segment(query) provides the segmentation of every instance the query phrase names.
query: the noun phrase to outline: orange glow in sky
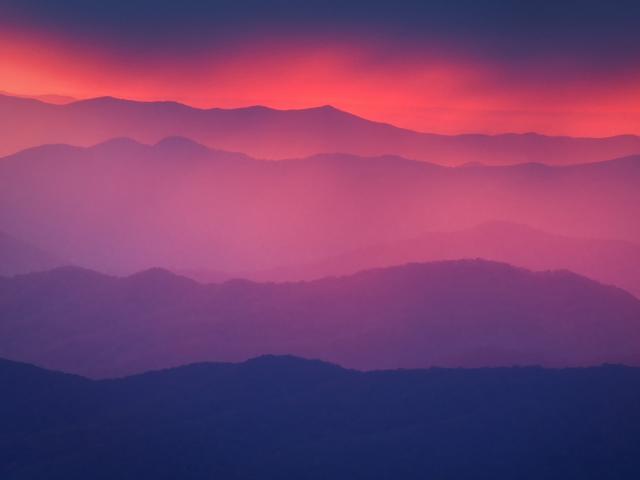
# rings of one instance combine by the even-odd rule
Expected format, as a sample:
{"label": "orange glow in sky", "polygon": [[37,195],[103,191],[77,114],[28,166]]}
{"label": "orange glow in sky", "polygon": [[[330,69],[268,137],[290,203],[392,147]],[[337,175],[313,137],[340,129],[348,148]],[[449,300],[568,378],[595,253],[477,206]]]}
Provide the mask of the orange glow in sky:
{"label": "orange glow in sky", "polygon": [[288,39],[269,43],[249,42],[223,53],[218,51],[183,57],[171,54],[140,57],[133,54],[123,57],[91,45],[74,43],[40,33],[6,30],[0,33],[0,90],[17,94],[56,94],[84,98],[106,95],[141,100],[173,100],[199,107],[236,107],[259,104],[279,108],[302,108],[327,104],[372,119],[416,130],[443,133],[481,132],[489,133],[534,131],[547,134],[593,136],[606,136],[629,133],[640,134],[640,77],[635,74],[623,79],[559,79],[552,84],[539,80],[517,81],[497,65],[475,62],[455,55],[430,57],[410,52],[400,57],[382,54],[374,45],[363,42],[298,42]]}

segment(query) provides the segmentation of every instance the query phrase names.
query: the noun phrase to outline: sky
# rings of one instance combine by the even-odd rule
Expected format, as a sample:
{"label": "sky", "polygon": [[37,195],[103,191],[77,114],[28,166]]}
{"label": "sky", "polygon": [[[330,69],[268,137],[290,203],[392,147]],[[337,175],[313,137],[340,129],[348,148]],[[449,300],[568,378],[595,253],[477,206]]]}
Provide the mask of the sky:
{"label": "sky", "polygon": [[401,0],[389,1],[303,0],[163,1],[0,0],[0,90],[21,94],[56,94],[84,98],[107,95],[142,100],[175,100],[199,107],[235,107],[259,104],[279,108],[302,108],[328,104],[369,118],[417,130],[444,133],[478,132],[489,133],[533,131],[561,135],[605,136],[640,132],[640,2],[628,0],[612,1]]}

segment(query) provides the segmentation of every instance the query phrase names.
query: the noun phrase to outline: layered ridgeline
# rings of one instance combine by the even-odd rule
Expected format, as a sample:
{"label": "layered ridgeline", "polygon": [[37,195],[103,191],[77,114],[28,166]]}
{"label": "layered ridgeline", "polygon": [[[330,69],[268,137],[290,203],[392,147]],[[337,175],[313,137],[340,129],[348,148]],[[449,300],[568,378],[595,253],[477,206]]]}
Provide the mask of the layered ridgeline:
{"label": "layered ridgeline", "polygon": [[5,480],[46,478],[52,480],[116,479],[252,479],[259,478],[336,479],[440,478],[473,479],[481,478],[562,479],[628,479],[640,477],[640,413],[640,369],[606,366],[597,368],[552,370],[533,368],[356,372],[319,362],[289,357],[262,357],[238,364],[199,364],[117,380],[94,381],[0,360],[0,384],[12,386],[3,391],[0,413],[0,476]]}
{"label": "layered ridgeline", "polygon": [[[184,139],[172,138],[150,147],[123,138],[88,148],[54,145],[34,148],[0,160],[0,229],[74,263],[93,269],[120,274],[160,266],[182,271],[209,269],[236,274],[312,263],[370,245],[390,244],[421,236],[428,231],[459,230],[497,219],[524,224],[566,236],[616,239],[640,244],[640,224],[636,219],[640,196],[640,156],[597,163],[558,167],[529,164],[501,167],[470,166],[450,168],[393,157],[357,157],[339,154],[317,156],[299,160],[271,162],[255,160],[243,155],[211,150]],[[634,247],[606,246],[622,253],[619,258],[633,257]],[[590,263],[575,258],[551,267],[561,268]],[[618,282],[625,274],[604,274],[593,278]],[[589,275],[609,267],[587,266],[578,270]],[[484,254],[482,249],[462,251],[466,255]],[[566,250],[562,240],[555,240],[560,252]],[[527,254],[495,259],[512,261]],[[496,242],[505,243],[498,232]],[[591,257],[588,246],[583,256]],[[533,233],[520,236],[537,238]],[[547,266],[525,263],[529,267]]]}
{"label": "layered ridgeline", "polygon": [[0,231],[0,275],[9,276],[17,274],[48,270],[54,268],[62,266],[68,263],[55,255],[30,244],[15,238]]}
{"label": "layered ridgeline", "polygon": [[[496,221],[461,230],[445,232],[429,232],[418,237],[401,241],[368,246],[308,264],[285,266],[258,272],[245,272],[245,276],[259,281],[298,281],[345,275],[368,269],[413,263],[446,260],[479,258],[498,261],[535,270],[569,270],[607,284],[618,286],[640,297],[640,245],[622,241],[580,238],[550,234],[524,225]],[[189,271],[183,273],[199,281],[216,283],[226,278],[218,271]]]}
{"label": "layered ridgeline", "polygon": [[237,361],[263,354],[290,354],[318,358],[359,369],[442,366],[457,367],[529,365],[560,367],[611,363],[640,364],[640,301],[622,290],[600,284],[568,272],[532,272],[497,263],[471,260],[408,265],[304,283],[264,284],[238,280],[219,284],[204,285],[162,270],[152,270],[122,279],[72,267],[0,280],[0,356],[94,377],[115,376],[204,360]]}
{"label": "layered ridgeline", "polygon": [[492,164],[505,164],[534,161],[555,164],[566,164],[602,160],[640,153],[640,137],[630,135],[605,138],[586,138],[552,137],[534,134],[478,135],[440,135],[416,132],[364,119],[328,106],[299,110],[277,110],[259,106],[227,110],[218,108],[203,110],[172,102],[137,102],[105,97],[74,102],[66,105],[53,105],[35,100],[0,95],[0,156],[45,143],[64,143],[87,146],[115,137],[127,136],[146,143],[154,143],[168,136],[186,136],[210,147],[233,151],[240,151],[259,158],[290,158],[330,152],[340,152],[361,155],[393,154],[450,165],[477,162]]}
{"label": "layered ridgeline", "polygon": [[[430,232],[412,239],[365,247],[313,262],[254,271],[224,272],[205,267],[188,269],[177,268],[175,272],[203,283],[217,283],[238,278],[267,282],[308,281],[330,276],[344,276],[368,269],[431,261],[480,258],[502,262],[535,270],[569,270],[606,284],[621,287],[640,298],[640,246],[625,241],[588,239],[554,235],[522,225],[505,222],[490,222],[467,229],[447,232]],[[52,269],[70,264],[50,253],[4,234],[0,233],[0,275],[8,276]]]}

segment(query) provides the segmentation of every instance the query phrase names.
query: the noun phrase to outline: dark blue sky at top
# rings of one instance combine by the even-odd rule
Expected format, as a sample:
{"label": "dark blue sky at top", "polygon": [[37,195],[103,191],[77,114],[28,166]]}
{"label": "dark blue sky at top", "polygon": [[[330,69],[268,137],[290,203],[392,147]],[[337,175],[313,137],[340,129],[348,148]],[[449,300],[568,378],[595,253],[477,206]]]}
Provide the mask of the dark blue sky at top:
{"label": "dark blue sky at top", "polygon": [[0,24],[57,31],[75,38],[80,42],[95,42],[107,45],[120,46],[135,42],[139,48],[161,48],[171,43],[174,47],[224,46],[224,42],[257,35],[289,34],[338,35],[368,35],[415,45],[439,43],[467,49],[474,53],[505,60],[544,55],[556,52],[576,56],[579,60],[619,63],[633,61],[640,51],[640,0],[598,1],[594,0],[570,1],[445,0],[431,1],[409,0],[384,1],[374,0],[217,0],[213,1],[123,0],[84,1],[80,0],[0,0]]}

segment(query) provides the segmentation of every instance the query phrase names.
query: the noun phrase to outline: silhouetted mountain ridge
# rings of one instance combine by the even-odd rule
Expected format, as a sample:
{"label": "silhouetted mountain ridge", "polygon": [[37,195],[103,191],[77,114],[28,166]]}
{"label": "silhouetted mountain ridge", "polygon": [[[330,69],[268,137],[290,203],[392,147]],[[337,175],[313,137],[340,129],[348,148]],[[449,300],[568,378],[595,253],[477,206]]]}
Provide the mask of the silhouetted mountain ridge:
{"label": "silhouetted mountain ridge", "polygon": [[[482,170],[499,169],[527,172],[550,172],[565,171],[578,172],[590,169],[625,169],[631,167],[640,167],[640,155],[632,155],[570,165],[551,165],[540,162],[524,162],[501,166],[493,166],[489,164],[474,162],[450,166],[407,158],[399,155],[387,154],[367,156],[336,151],[315,154],[305,157],[282,159],[286,163],[309,162],[330,162],[334,163],[371,164],[383,167],[387,167],[402,164],[420,169],[447,171],[452,170],[477,169]],[[181,155],[195,153],[204,156],[224,155],[235,156],[239,159],[250,160],[261,163],[267,161],[248,156],[242,153],[222,150],[208,147],[187,137],[176,135],[164,137],[152,144],[145,143],[126,136],[110,138],[96,144],[87,147],[64,144],[47,144],[30,147],[16,154],[17,158],[29,155],[42,153],[47,154],[54,153],[58,150],[65,152],[78,152],[108,150],[117,151],[121,149],[148,150],[157,150],[167,154]],[[4,159],[6,161],[14,157],[12,154]]]}
{"label": "silhouetted mountain ridge", "polygon": [[41,271],[48,270],[67,263],[56,255],[50,252],[37,247],[0,231],[0,276],[9,276],[36,271]]}
{"label": "silhouetted mountain ridge", "polygon": [[483,135],[479,134],[443,135],[416,132],[365,119],[329,106],[295,110],[278,110],[266,107],[250,107],[234,109],[198,109],[174,102],[142,102],[105,97],[78,101],[67,105],[52,105],[30,100],[0,96],[0,118],[12,119],[0,124],[6,134],[0,145],[0,155],[11,153],[36,145],[48,143],[66,143],[88,146],[112,137],[129,136],[145,143],[154,143],[167,136],[184,136],[218,149],[243,152],[254,157],[275,159],[303,157],[319,153],[336,151],[369,156],[392,154],[448,165],[458,165],[475,161],[490,164],[503,164],[535,161],[553,164],[567,164],[607,159],[640,152],[640,138],[635,136],[619,136],[599,139],[593,138],[552,137],[532,134]]}
{"label": "silhouetted mountain ridge", "polygon": [[[246,272],[248,277],[263,281],[271,280],[282,281],[309,280],[330,276],[349,275],[361,270],[415,262],[477,258],[498,261],[535,270],[569,270],[601,282],[623,288],[640,297],[640,245],[616,240],[578,238],[551,234],[525,225],[503,221],[490,221],[468,229],[445,232],[429,232],[415,238],[365,247],[312,263],[282,267],[258,272]],[[193,278],[207,278],[202,274]]]}
{"label": "silhouetted mountain ridge", "polygon": [[122,278],[65,269],[19,276],[0,283],[0,355],[62,370],[96,376],[114,376],[206,360],[237,361],[263,354],[291,354],[331,361],[350,368],[370,369],[445,366],[543,365],[556,367],[616,363],[640,364],[637,348],[640,337],[640,301],[623,290],[606,286],[568,272],[534,272],[480,259],[412,264],[362,272],[349,276],[294,283],[259,283],[240,280],[204,285],[160,269]]}
{"label": "silhouetted mountain ridge", "polygon": [[45,478],[53,480],[108,479],[138,480],[142,478],[239,479],[259,478],[344,479],[433,478],[476,479],[480,470],[492,478],[600,479],[603,470],[612,478],[635,478],[640,472],[640,448],[636,440],[640,434],[640,415],[635,407],[640,401],[640,369],[615,366],[553,370],[529,367],[469,370],[443,369],[360,372],[289,356],[267,356],[240,363],[197,364],[114,380],[94,381],[0,360],[0,379],[13,382],[3,394],[0,473],[3,479]]}

